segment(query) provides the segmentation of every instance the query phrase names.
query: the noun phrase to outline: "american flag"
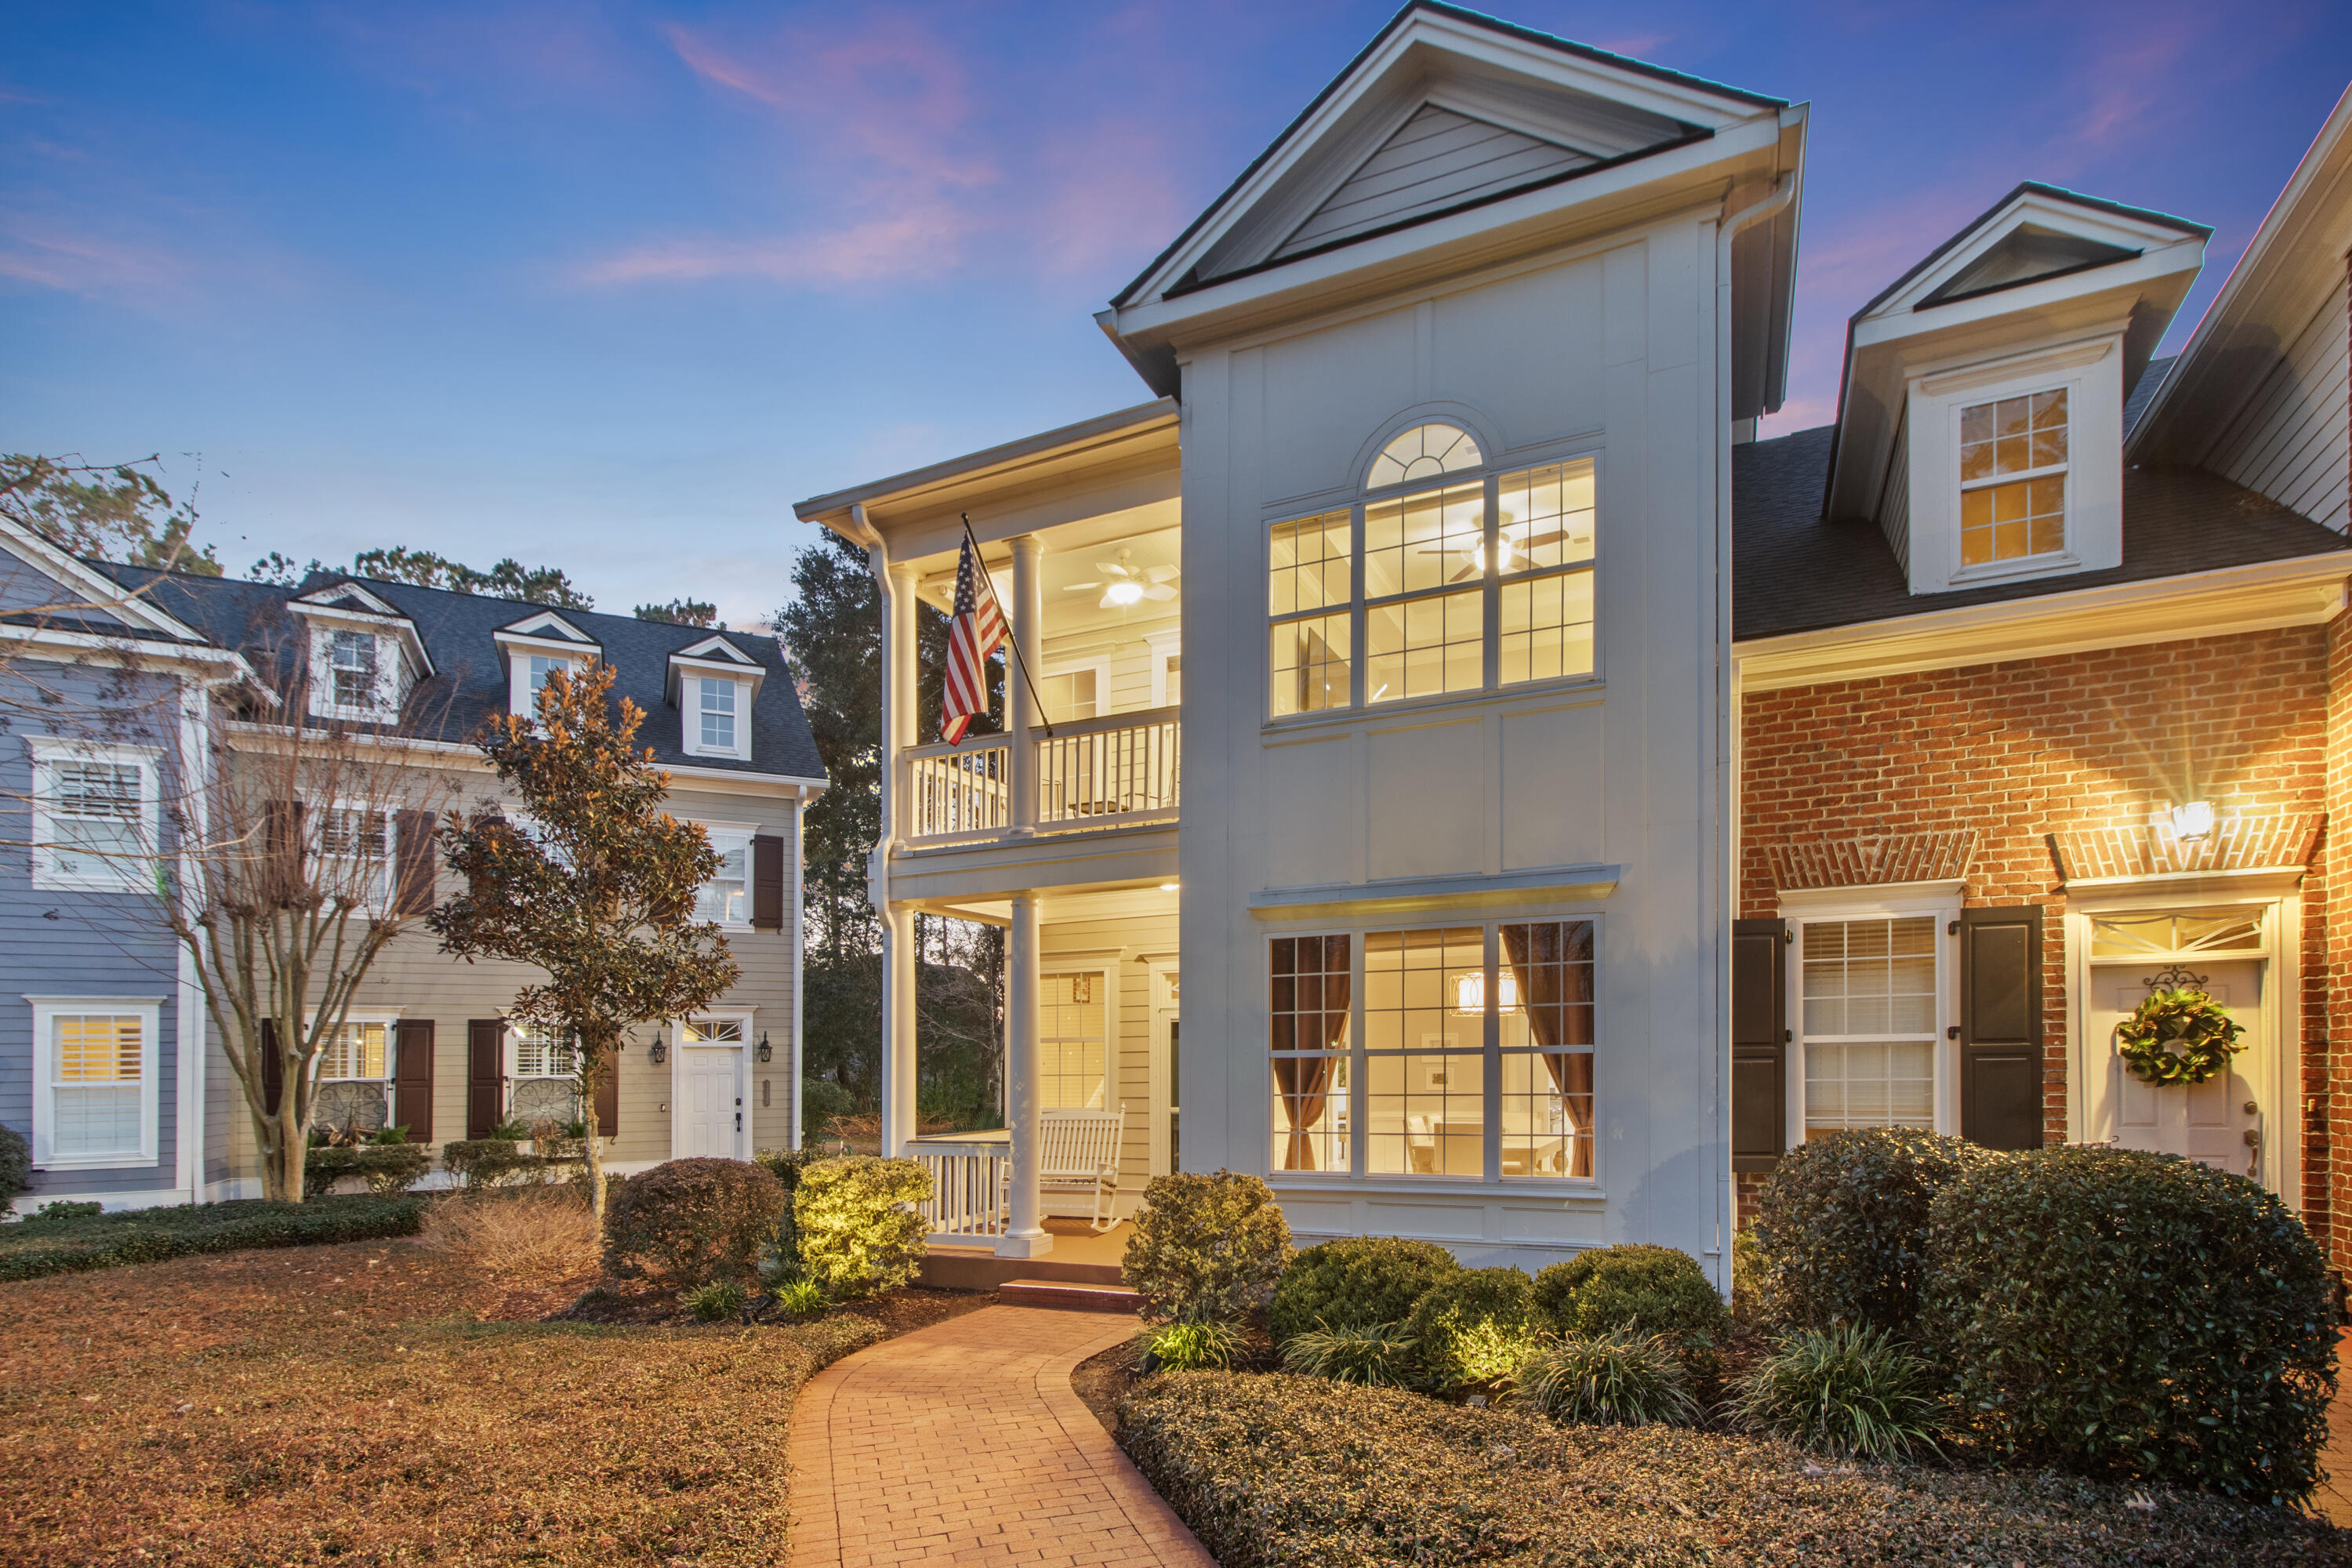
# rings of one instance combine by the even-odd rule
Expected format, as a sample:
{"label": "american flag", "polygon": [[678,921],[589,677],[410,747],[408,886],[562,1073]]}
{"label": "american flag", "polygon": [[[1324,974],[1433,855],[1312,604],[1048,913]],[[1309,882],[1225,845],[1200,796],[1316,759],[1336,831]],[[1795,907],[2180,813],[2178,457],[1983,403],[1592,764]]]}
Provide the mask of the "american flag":
{"label": "american flag", "polygon": [[992,591],[984,580],[969,536],[961,546],[944,681],[941,738],[952,746],[961,742],[973,717],[989,711],[986,661],[1004,641],[1005,628]]}

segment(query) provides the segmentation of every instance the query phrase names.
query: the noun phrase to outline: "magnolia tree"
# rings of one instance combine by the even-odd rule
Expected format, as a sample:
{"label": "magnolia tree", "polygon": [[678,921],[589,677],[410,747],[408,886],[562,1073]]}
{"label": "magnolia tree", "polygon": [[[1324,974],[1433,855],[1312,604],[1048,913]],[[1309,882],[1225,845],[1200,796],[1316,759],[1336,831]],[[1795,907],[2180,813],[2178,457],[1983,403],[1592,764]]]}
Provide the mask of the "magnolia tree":
{"label": "magnolia tree", "polygon": [[[403,719],[374,725],[309,718],[310,668],[298,627],[260,637],[253,679],[217,693],[204,752],[163,805],[173,845],[157,900],[170,929],[201,972],[209,1020],[239,1089],[261,1156],[265,1196],[299,1203],[322,1064],[333,1061],[335,1079],[383,1080],[395,1043],[383,1025],[352,1026],[349,1011],[375,959],[432,910],[436,818],[456,795],[456,784],[431,751],[415,743],[438,732],[432,693],[413,695]],[[335,1106],[329,1119],[382,1128],[391,1106]]]}
{"label": "magnolia tree", "polygon": [[509,1016],[574,1041],[593,1201],[600,1224],[605,1198],[595,1100],[630,1028],[707,1008],[739,977],[740,970],[717,926],[692,919],[697,891],[719,871],[719,859],[700,826],[678,821],[664,809],[669,778],[635,742],[645,711],[626,698],[612,703],[613,672],[601,665],[577,677],[552,673],[538,696],[536,720],[509,714],[492,721],[478,739],[482,752],[513,795],[518,821],[505,803],[487,801],[444,825],[441,835],[449,865],[465,889],[432,912],[428,922],[451,954],[528,963],[548,977],[519,991]]}

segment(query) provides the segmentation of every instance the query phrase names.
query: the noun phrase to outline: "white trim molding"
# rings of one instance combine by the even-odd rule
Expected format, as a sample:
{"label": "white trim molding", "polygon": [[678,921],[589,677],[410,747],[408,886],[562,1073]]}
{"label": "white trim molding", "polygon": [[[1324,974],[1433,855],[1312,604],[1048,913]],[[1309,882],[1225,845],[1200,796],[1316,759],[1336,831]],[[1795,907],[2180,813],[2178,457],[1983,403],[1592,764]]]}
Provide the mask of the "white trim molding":
{"label": "white trim molding", "polygon": [[[156,868],[161,854],[161,747],[114,742],[96,742],[44,735],[26,736],[32,761],[30,879],[35,889],[141,893],[155,891]],[[52,863],[52,855],[60,848],[53,809],[53,769],[64,763],[83,763],[137,767],[140,774],[136,848],[89,870],[62,869]]]}
{"label": "white trim molding", "polygon": [[[154,1165],[160,1158],[160,1013],[164,998],[152,995],[26,995],[23,999],[30,1006],[32,1037],[32,1161],[36,1170],[122,1169]],[[138,1082],[138,1144],[84,1153],[60,1154],[56,1152],[57,1131],[54,1100],[56,1065],[55,1024],[63,1017],[93,1016],[138,1017],[142,1033]]]}

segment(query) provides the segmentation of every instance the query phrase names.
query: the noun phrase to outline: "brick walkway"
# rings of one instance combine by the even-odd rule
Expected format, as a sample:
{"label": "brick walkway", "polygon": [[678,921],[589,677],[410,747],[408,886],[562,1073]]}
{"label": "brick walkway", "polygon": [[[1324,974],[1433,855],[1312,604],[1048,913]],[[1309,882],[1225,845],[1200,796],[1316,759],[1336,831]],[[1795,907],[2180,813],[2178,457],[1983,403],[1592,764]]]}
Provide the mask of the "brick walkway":
{"label": "brick walkway", "polygon": [[860,1352],[823,1373],[802,1393],[791,1426],[793,1496],[791,1568],[925,1563],[1017,1564],[1066,1568],[1094,1564],[1214,1568],[1213,1561],[1134,1468],[1069,1384],[1076,1363],[1134,1332],[1133,1320],[1094,1313],[997,1306],[960,1316]]}

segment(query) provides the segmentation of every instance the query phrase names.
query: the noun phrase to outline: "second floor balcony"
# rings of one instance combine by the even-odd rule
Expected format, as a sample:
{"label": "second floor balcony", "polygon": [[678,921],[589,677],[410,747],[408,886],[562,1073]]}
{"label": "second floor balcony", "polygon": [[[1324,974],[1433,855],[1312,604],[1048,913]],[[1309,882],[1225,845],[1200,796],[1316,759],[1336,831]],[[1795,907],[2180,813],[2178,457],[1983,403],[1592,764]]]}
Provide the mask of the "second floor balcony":
{"label": "second floor balcony", "polygon": [[897,780],[903,813],[899,831],[910,847],[1167,824],[1178,817],[1181,786],[1181,707],[1168,706],[1052,723],[1018,741],[1011,734],[971,735],[961,745],[922,744],[900,752]]}

